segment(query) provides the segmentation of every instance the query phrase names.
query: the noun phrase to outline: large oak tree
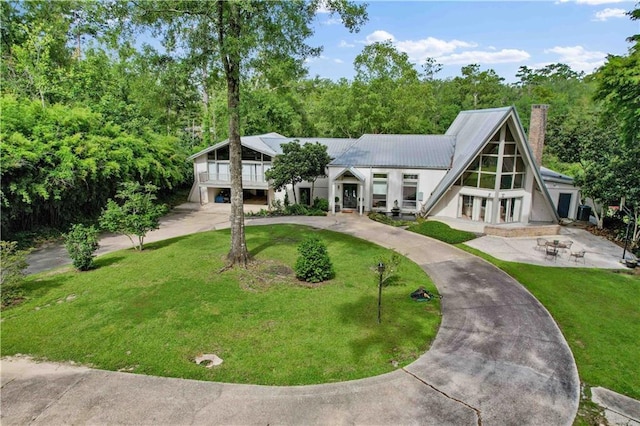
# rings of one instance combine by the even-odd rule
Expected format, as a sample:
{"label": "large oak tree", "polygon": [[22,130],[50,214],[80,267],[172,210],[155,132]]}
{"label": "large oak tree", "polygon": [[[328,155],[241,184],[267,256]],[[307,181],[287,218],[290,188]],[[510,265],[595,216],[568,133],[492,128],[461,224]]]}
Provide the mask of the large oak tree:
{"label": "large oak tree", "polygon": [[215,68],[207,71],[208,75],[222,75],[226,84],[229,119],[229,132],[231,188],[231,247],[228,256],[229,265],[247,265],[249,254],[245,240],[243,204],[240,129],[240,87],[243,76],[248,76],[251,70],[261,70],[268,80],[297,77],[302,73],[304,58],[319,55],[321,48],[313,48],[305,42],[313,33],[312,24],[318,10],[328,11],[339,15],[345,27],[352,31],[358,31],[360,26],[366,19],[366,5],[351,3],[345,0],[279,1],[260,1],[240,0],[228,1],[200,1],[179,1],[168,3],[162,1],[134,3],[138,22],[150,24],[165,32],[167,45],[180,45],[187,54]]}

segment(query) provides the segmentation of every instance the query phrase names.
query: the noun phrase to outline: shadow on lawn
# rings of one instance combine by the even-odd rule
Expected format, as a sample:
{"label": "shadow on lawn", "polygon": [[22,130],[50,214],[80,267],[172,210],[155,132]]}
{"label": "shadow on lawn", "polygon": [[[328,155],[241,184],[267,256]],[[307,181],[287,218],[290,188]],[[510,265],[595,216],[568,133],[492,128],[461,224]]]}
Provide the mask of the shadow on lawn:
{"label": "shadow on lawn", "polygon": [[152,251],[161,249],[172,245],[186,239],[190,238],[193,235],[185,235],[155,242],[147,243],[144,244],[143,251]]}
{"label": "shadow on lawn", "polygon": [[[416,302],[411,300],[408,292],[406,302],[399,300],[399,295],[387,296],[386,303],[383,289],[381,324],[377,323],[377,294],[363,295],[354,302],[343,304],[339,309],[341,320],[345,323],[354,323],[363,329],[362,338],[354,339],[351,343],[354,358],[359,359],[372,350],[381,351],[388,354],[390,361],[396,361],[401,363],[415,360],[423,353],[434,339],[437,332],[437,325],[434,329],[432,337],[428,332],[429,327],[419,320],[418,315],[440,316],[435,301],[427,302]],[[421,342],[419,346],[409,352],[406,348],[407,342],[417,340]],[[421,308],[416,309],[412,306],[406,305],[420,303]],[[389,297],[395,298],[391,304]]]}

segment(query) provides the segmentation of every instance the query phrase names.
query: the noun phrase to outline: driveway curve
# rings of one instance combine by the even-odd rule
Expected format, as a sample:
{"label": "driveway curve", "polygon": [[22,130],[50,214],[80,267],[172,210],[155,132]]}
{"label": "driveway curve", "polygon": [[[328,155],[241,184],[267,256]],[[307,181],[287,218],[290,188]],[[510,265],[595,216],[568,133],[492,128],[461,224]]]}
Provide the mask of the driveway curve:
{"label": "driveway curve", "polygon": [[499,424],[571,424],[578,409],[579,380],[575,361],[559,329],[545,308],[519,283],[487,262],[439,241],[361,218],[343,215],[325,217],[290,217],[248,220],[247,225],[254,226],[278,223],[296,223],[346,233],[395,250],[417,263],[430,275],[443,297],[441,327],[431,349],[409,366],[381,376],[339,383],[297,387],[275,387],[227,384],[145,376],[64,366],[48,366],[21,360],[2,360],[2,424],[110,423],[133,424],[436,424],[476,425]]}

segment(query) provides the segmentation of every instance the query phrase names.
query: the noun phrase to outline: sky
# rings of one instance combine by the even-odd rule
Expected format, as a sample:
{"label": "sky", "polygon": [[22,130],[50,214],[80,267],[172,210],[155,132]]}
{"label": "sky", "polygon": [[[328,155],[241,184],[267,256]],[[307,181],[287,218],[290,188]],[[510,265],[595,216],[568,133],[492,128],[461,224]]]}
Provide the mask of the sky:
{"label": "sky", "polygon": [[353,61],[366,45],[378,41],[391,40],[397,49],[406,53],[419,70],[427,57],[433,57],[443,68],[436,78],[459,77],[461,67],[471,64],[479,64],[481,70],[492,69],[508,83],[516,82],[517,69],[523,65],[533,69],[539,69],[551,63],[565,63],[575,71],[590,73],[603,64],[608,54],[625,55],[631,45],[625,39],[640,32],[640,21],[632,21],[624,13],[634,8],[635,1],[611,0],[503,1],[368,1],[368,21],[358,33],[349,33],[342,25],[338,15],[332,15],[321,9],[317,14],[314,25],[315,34],[309,41],[312,46],[323,46],[322,56],[306,60],[310,78],[317,76],[334,80],[344,77],[350,80],[354,77]]}

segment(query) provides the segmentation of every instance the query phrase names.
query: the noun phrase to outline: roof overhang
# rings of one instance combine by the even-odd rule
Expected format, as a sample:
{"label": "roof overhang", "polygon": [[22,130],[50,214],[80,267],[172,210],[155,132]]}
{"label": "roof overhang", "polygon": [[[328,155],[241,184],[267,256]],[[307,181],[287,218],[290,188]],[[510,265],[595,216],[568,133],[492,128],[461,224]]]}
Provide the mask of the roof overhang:
{"label": "roof overhang", "polygon": [[350,173],[360,181],[364,183],[366,179],[364,175],[363,175],[353,167],[344,167],[334,178],[334,180],[340,179],[342,177],[348,172]]}

